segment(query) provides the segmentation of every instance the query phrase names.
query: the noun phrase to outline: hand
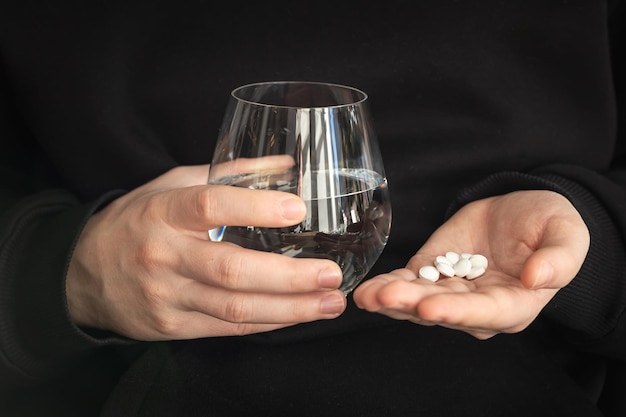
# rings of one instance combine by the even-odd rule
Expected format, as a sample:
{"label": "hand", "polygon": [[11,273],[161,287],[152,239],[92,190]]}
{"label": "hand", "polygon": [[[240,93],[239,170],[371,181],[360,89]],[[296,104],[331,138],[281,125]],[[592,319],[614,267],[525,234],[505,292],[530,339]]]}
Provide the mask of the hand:
{"label": "hand", "polygon": [[[364,282],[354,292],[354,300],[360,308],[425,325],[439,325],[466,332],[482,340],[500,333],[519,332],[527,327],[557,292],[571,281],[581,267],[589,247],[589,232],[578,212],[565,197],[551,191],[521,191],[473,202],[461,209],[435,232],[404,268],[380,275]],[[435,257],[449,251],[484,254],[490,261],[486,274],[473,280],[456,277],[441,279],[435,283],[417,277],[420,266],[431,265]]]}
{"label": "hand", "polygon": [[176,168],[113,202],[91,218],[81,234],[71,260],[66,282],[69,313],[77,325],[109,330],[139,340],[164,340],[247,334],[271,330],[297,323],[337,317],[345,308],[346,298],[338,289],[342,276],[339,266],[332,261],[316,259],[295,259],[282,255],[245,249],[227,242],[212,242],[208,240],[208,230],[221,225],[283,227],[301,222],[305,214],[305,206],[301,199],[291,194],[274,191],[262,191],[236,187],[206,185],[208,170],[207,165]]}

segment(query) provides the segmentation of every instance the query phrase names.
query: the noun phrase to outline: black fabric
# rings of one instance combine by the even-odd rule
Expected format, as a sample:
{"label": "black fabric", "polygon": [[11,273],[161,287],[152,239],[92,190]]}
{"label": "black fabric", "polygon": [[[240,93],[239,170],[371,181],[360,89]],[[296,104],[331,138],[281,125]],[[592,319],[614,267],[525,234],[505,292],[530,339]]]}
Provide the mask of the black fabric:
{"label": "black fabric", "polygon": [[[126,415],[129,410],[139,416],[335,416],[399,416],[412,415],[435,416],[476,416],[491,415],[526,416],[534,414],[544,416],[601,416],[591,397],[564,371],[554,357],[557,347],[538,341],[545,337],[542,329],[531,329],[524,335],[495,337],[483,343],[467,335],[439,328],[415,328],[409,323],[387,322],[379,325],[291,343],[265,343],[244,338],[207,339],[171,345],[157,345],[136,363],[118,386],[103,411],[102,417]],[[137,397],[138,391],[146,395]]]}
{"label": "black fabric", "polygon": [[[349,415],[600,415],[619,416],[624,407],[619,369],[626,359],[625,279],[626,185],[623,90],[623,6],[621,2],[539,0],[460,2],[449,0],[399,1],[380,3],[325,2],[217,3],[206,1],[25,1],[0,4],[0,416],[97,415],[101,407],[105,415],[334,415],[337,411]],[[563,192],[581,211],[590,229],[593,244],[584,267],[571,285],[562,290],[530,329],[515,335],[502,335],[485,342],[441,328],[424,328],[360,311],[353,306],[338,320],[306,324],[262,335],[142,345],[110,333],[76,328],[68,316],[64,291],[65,275],[72,248],[88,216],[101,205],[176,166],[209,162],[229,92],[243,83],[278,79],[324,81],[353,85],[368,93],[392,194],[393,225],[388,247],[370,275],[402,266],[458,203],[517,189],[540,188]]]}

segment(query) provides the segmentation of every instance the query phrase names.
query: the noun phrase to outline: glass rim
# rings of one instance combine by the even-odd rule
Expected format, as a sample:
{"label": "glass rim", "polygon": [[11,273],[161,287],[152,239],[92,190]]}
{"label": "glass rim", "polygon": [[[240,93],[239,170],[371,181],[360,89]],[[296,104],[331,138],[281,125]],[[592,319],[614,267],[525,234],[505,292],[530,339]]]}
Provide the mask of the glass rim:
{"label": "glass rim", "polygon": [[291,81],[264,81],[245,84],[235,88],[231,92],[231,97],[240,102],[266,107],[270,107],[292,109],[300,109],[304,107],[265,102],[261,102],[248,99],[238,96],[237,93],[247,89],[264,86],[298,84],[316,86],[325,86],[331,88],[339,89],[354,93],[358,98],[349,102],[331,105],[308,106],[304,108],[314,109],[319,108],[339,108],[357,105],[365,102],[368,98],[368,94],[362,90],[348,85],[328,82],[312,81],[302,81],[295,80]]}

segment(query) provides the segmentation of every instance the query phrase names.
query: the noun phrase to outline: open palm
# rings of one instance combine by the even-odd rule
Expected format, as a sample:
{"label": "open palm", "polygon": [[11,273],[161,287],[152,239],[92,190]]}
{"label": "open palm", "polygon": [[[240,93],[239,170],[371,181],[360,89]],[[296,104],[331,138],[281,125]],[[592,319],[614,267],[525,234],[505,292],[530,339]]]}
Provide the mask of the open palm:
{"label": "open palm", "polygon": [[[580,270],[589,246],[589,232],[578,212],[566,198],[553,191],[532,191],[516,192],[473,202],[465,206],[439,228],[409,261],[406,267],[377,276],[365,282],[354,291],[354,300],[360,308],[425,325],[439,325],[464,331],[480,339],[485,339],[499,333],[509,333],[521,331],[531,323],[559,289],[568,284]],[[456,277],[443,277],[435,283],[418,277],[418,269],[425,265],[432,265],[435,257],[448,251],[479,253],[489,258],[489,265],[485,274],[473,280]]]}

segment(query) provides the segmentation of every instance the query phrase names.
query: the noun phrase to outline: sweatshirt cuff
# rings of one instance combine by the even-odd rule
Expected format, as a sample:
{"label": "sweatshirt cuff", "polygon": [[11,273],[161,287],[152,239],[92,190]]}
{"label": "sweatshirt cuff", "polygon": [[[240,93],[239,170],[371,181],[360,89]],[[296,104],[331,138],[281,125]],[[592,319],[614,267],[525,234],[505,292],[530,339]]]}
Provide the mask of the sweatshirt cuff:
{"label": "sweatshirt cuff", "polygon": [[6,295],[12,299],[0,307],[4,316],[1,320],[4,324],[3,334],[7,335],[6,343],[1,343],[4,360],[19,380],[45,379],[58,375],[79,362],[94,349],[108,345],[129,343],[128,339],[109,335],[105,337],[95,337],[78,328],[70,319],[65,293],[65,279],[72,252],[81,231],[92,214],[123,192],[113,192],[88,205],[81,205],[70,195],[59,191],[41,193],[24,201],[15,217],[15,225],[11,234],[5,242],[3,251],[6,258],[3,267],[7,280],[3,285]]}

